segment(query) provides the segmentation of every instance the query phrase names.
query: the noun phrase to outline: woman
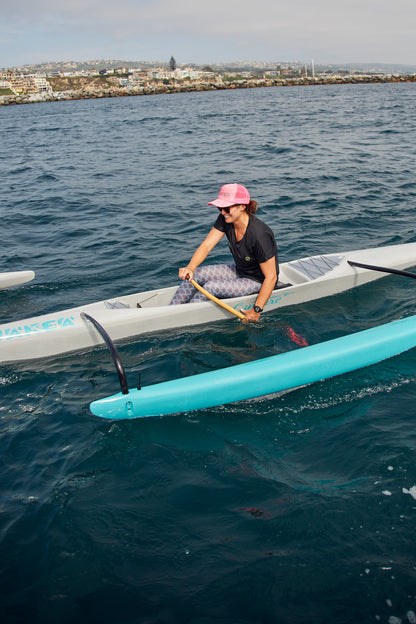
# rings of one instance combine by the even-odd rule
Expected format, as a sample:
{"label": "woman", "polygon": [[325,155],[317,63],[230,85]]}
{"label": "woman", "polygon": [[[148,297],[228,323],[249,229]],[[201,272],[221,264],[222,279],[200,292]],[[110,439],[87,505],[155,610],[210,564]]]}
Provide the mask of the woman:
{"label": "woman", "polygon": [[[195,289],[189,280],[193,279],[216,297],[221,298],[236,297],[258,293],[254,307],[244,312],[247,321],[258,321],[265,305],[276,286],[279,272],[277,246],[272,230],[254,215],[257,209],[257,203],[250,199],[249,193],[245,187],[239,184],[227,184],[221,187],[218,199],[208,203],[220,209],[220,214],[206,238],[196,250],[187,266],[179,269],[179,276],[183,281],[172,300],[171,305],[207,300],[205,296]],[[210,265],[198,268],[225,234],[234,260],[234,264]]]}

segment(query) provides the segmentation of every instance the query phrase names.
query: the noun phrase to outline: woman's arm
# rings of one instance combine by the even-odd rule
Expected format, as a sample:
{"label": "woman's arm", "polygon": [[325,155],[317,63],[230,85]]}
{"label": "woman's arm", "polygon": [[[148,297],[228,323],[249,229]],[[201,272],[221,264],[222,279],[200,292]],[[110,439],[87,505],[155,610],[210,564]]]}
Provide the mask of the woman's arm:
{"label": "woman's arm", "polygon": [[199,246],[194,253],[188,265],[185,267],[179,269],[179,277],[184,280],[191,280],[195,270],[206,258],[210,252],[224,236],[224,232],[222,232],[213,227],[203,242]]}
{"label": "woman's arm", "polygon": [[[255,304],[263,309],[276,285],[277,277],[275,256],[263,263],[259,263],[264,276],[264,280],[261,288],[257,296]],[[260,313],[256,313],[253,308],[252,308],[247,311],[243,311],[246,316],[246,320],[250,322],[253,321],[258,321],[260,317]]]}

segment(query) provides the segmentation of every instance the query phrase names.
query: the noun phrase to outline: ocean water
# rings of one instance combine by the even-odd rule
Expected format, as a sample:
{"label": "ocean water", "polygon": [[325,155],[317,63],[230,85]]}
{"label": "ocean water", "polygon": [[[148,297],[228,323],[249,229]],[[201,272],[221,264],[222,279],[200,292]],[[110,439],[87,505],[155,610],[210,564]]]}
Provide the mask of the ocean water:
{"label": "ocean water", "polygon": [[[3,623],[198,624],[339,624],[416,622],[416,459],[415,406],[416,354],[414,350],[374,366],[277,396],[168,417],[112,423],[92,416],[88,403],[119,390],[117,375],[106,348],[0,368],[0,616]],[[1,271],[35,269],[35,281],[0,293],[2,322],[58,310],[130,292],[171,285],[217,217],[208,205],[224,182],[244,183],[259,204],[259,215],[276,233],[281,261],[316,254],[415,241],[416,84],[389,84],[276,88],[47,103],[0,108],[1,149]],[[140,371],[144,385],[237,364],[296,348],[286,330],[289,326],[311,344],[416,313],[414,280],[389,276],[350,292],[265,315],[257,325],[244,326],[236,319],[142,336],[118,346],[131,386]],[[210,255],[213,262],[229,260],[227,245],[222,242]]]}

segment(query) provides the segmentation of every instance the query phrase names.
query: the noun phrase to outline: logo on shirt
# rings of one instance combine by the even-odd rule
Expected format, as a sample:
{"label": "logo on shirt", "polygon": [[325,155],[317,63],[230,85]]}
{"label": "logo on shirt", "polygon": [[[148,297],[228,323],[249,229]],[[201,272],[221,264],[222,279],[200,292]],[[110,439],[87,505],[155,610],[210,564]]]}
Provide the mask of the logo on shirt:
{"label": "logo on shirt", "polygon": [[246,256],[245,259],[246,262],[250,262],[251,260],[250,256]]}

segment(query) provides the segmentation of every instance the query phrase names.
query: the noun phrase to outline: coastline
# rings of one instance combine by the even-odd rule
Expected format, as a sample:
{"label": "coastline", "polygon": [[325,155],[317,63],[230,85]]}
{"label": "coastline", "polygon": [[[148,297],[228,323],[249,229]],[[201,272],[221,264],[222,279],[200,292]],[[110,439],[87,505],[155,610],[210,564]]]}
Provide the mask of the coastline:
{"label": "coastline", "polygon": [[378,84],[393,83],[416,82],[416,75],[402,75],[398,76],[384,75],[356,75],[352,76],[286,78],[242,79],[226,82],[221,80],[199,81],[177,84],[151,84],[134,87],[119,87],[115,86],[99,88],[95,87],[88,88],[87,86],[79,90],[63,91],[48,93],[38,93],[26,95],[10,95],[0,96],[0,106],[60,101],[134,96],[221,90],[255,88],[324,85],[357,84]]}

